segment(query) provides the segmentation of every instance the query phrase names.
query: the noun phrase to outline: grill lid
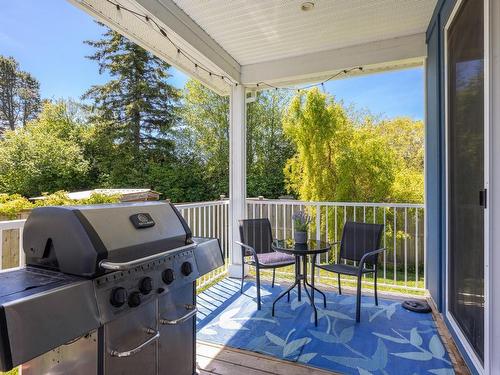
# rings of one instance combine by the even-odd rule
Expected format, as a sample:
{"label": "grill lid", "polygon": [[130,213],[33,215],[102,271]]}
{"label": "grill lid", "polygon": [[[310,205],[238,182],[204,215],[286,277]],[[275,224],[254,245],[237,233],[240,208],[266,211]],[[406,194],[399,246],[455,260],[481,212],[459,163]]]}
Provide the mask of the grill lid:
{"label": "grill lid", "polygon": [[152,257],[163,252],[191,244],[191,233],[184,219],[172,204],[165,202],[141,202],[100,205],[76,206],[42,207],[34,209],[26,222],[23,234],[23,245],[28,265],[51,269],[78,276],[93,277],[104,272],[100,264],[105,262],[110,264],[129,263]]}

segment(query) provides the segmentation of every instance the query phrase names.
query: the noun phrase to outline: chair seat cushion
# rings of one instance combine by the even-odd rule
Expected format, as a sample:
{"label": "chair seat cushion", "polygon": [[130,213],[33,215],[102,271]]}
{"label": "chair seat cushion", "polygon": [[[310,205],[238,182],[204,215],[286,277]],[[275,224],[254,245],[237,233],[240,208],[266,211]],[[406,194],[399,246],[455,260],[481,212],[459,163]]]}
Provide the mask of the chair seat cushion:
{"label": "chair seat cushion", "polygon": [[291,255],[279,252],[271,252],[265,253],[257,254],[259,264],[266,266],[275,266],[273,265],[279,266],[290,265],[295,263],[295,257]]}
{"label": "chair seat cushion", "polygon": [[[355,276],[358,274],[359,268],[359,267],[351,265],[345,264],[330,264],[326,265],[318,265],[318,267],[328,271],[337,273],[342,274]],[[363,269],[362,273],[366,273],[373,272],[373,270],[364,268],[366,269]]]}

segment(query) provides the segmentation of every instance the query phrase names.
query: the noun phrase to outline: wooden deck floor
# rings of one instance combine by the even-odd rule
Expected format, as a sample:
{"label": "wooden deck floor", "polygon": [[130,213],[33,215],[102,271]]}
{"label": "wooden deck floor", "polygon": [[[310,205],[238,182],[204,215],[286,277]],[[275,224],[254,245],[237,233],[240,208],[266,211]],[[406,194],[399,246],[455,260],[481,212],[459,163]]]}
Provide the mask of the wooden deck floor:
{"label": "wooden deck floor", "polygon": [[256,353],[222,346],[207,342],[197,341],[197,365],[201,375],[213,374],[220,375],[304,375],[331,375],[335,373],[317,369],[267,356]]}

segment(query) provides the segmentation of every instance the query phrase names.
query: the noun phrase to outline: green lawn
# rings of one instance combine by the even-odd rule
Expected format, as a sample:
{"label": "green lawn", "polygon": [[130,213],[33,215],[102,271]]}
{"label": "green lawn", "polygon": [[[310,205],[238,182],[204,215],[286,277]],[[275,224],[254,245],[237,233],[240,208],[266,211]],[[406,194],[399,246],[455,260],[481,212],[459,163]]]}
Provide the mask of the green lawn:
{"label": "green lawn", "polygon": [[[404,275],[404,271],[396,271],[396,283],[394,280],[394,273],[392,269],[386,269],[386,278],[383,277],[383,270],[378,270],[378,290],[381,291],[394,292],[412,295],[425,295],[424,287],[423,272],[419,275],[419,279],[417,284],[414,272],[408,272],[406,285],[405,287]],[[326,285],[337,288],[337,275],[320,269],[320,275],[319,279],[316,275],[315,282]],[[291,267],[286,267],[277,270],[276,280],[293,280],[294,276],[293,266]],[[342,278],[341,285],[354,288],[356,287],[356,277],[348,276],[343,275]],[[373,282],[373,277],[369,275],[365,277],[366,283],[363,284],[363,289],[373,289],[373,285],[369,283]],[[261,271],[262,276],[270,280],[272,276],[272,271],[266,271]],[[250,274],[254,276],[255,275],[254,268],[250,267]],[[408,288],[420,288],[423,290],[413,290]]]}

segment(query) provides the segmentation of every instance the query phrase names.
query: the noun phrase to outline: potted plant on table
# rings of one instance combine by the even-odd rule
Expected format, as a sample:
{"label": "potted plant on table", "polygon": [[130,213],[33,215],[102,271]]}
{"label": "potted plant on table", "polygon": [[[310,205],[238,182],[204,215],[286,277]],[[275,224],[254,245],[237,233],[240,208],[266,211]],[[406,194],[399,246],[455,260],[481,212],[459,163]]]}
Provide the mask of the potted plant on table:
{"label": "potted plant on table", "polygon": [[293,214],[292,217],[294,228],[294,237],[295,243],[301,244],[305,244],[307,241],[307,237],[308,227],[311,221],[310,216],[303,211],[298,211]]}

